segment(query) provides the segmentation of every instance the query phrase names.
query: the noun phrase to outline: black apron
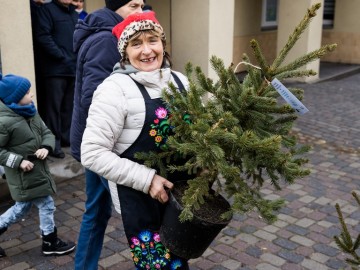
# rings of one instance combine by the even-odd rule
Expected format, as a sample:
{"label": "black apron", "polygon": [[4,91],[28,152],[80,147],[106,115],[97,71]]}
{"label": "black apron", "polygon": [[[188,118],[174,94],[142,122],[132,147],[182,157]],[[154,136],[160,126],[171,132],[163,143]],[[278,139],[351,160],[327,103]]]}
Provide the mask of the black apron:
{"label": "black apron", "polygon": [[[154,199],[150,195],[119,184],[117,187],[119,195],[123,225],[135,265],[137,269],[189,269],[188,265],[186,260],[178,257],[170,252],[161,242],[159,232],[165,205]],[[144,124],[140,134],[133,144],[121,154],[121,158],[125,158],[143,164],[143,161],[135,159],[134,154],[138,152],[160,152],[161,146],[166,142],[167,136],[171,133],[171,128],[168,123],[169,112],[165,104],[161,98],[151,99],[145,87],[134,80],[138,87],[145,101],[145,110],[146,114]],[[177,173],[168,176],[168,181],[185,180],[190,179],[189,174],[176,172]],[[184,87],[179,78],[173,72],[172,75],[180,90],[183,91]]]}

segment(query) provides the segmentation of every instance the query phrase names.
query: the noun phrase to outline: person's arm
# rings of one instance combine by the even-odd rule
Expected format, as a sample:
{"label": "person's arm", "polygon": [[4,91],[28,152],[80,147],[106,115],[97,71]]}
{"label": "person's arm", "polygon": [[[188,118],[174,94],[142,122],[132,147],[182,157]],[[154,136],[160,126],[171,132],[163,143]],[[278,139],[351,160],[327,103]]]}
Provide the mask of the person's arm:
{"label": "person's arm", "polygon": [[117,49],[116,40],[110,33],[106,33],[102,34],[98,34],[96,38],[90,43],[85,56],[81,61],[83,64],[81,97],[80,100],[80,107],[82,108],[82,112],[87,116],[94,92],[99,85],[112,73],[114,65],[120,60],[120,55]]}
{"label": "person's arm", "polygon": [[[92,100],[93,94],[96,89],[111,73],[115,64],[119,60],[120,55],[116,47],[116,38],[112,35],[110,31],[103,31],[92,35],[83,43],[78,53],[77,65],[76,84],[74,96],[74,111],[72,121],[70,138],[71,142],[71,153],[76,160],[80,161],[80,149],[82,138],[86,125],[86,120],[88,115],[88,111]],[[74,40],[77,37],[75,33]]]}
{"label": "person's arm", "polygon": [[22,156],[12,152],[7,151],[4,147],[6,146],[10,138],[9,132],[8,131],[5,126],[0,123],[0,165],[5,166],[11,168],[16,168],[14,169],[20,168],[20,165],[23,160]]}
{"label": "person's arm", "polygon": [[81,148],[81,161],[84,166],[90,170],[102,176],[106,179],[113,182],[130,187],[148,194],[151,182],[156,171],[138,163],[125,158],[120,158],[119,154],[114,152],[118,139],[122,133],[125,119],[127,115],[127,104],[120,85],[111,80],[105,80],[94,93],[93,100],[89,110],[86,128],[84,132]]}
{"label": "person's arm", "polygon": [[65,58],[64,52],[62,50],[56,43],[53,38],[52,33],[54,29],[54,22],[50,12],[44,5],[43,7],[39,8],[37,14],[37,22],[35,26],[35,37],[38,43],[45,52],[49,55],[55,58],[60,60]]}

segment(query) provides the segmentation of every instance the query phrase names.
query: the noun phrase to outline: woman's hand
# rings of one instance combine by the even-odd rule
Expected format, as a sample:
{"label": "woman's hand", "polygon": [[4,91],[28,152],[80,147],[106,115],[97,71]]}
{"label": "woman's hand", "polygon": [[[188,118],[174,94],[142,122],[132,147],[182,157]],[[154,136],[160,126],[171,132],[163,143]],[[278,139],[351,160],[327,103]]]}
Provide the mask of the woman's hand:
{"label": "woman's hand", "polygon": [[34,165],[33,163],[27,160],[22,160],[21,165],[20,163],[20,167],[24,172],[31,171],[33,169]]}
{"label": "woman's hand", "polygon": [[162,177],[156,174],[155,174],[152,181],[149,189],[149,193],[152,198],[157,200],[161,203],[165,203],[167,202],[169,198],[167,193],[164,187],[171,189],[173,188],[173,183]]}

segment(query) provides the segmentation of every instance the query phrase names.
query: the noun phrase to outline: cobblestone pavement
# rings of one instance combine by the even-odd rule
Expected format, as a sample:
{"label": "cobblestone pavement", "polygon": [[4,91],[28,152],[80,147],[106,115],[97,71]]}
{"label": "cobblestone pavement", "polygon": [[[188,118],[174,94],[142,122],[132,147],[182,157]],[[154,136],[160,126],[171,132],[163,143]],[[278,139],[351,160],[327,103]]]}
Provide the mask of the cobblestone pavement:
{"label": "cobblestone pavement", "polygon": [[[304,102],[310,112],[299,118],[294,129],[301,141],[311,145],[313,149],[309,155],[310,161],[308,167],[312,170],[312,174],[279,192],[274,192],[271,187],[265,187],[262,191],[269,199],[282,197],[286,199],[287,205],[280,212],[278,221],[271,225],[265,223],[254,213],[247,216],[236,215],[231,222],[218,236],[202,257],[190,261],[192,270],[204,269],[223,270],[227,269],[288,270],[307,269],[311,270],[340,269],[349,269],[344,262],[345,255],[337,248],[333,240],[333,235],[338,235],[340,230],[334,203],[339,203],[343,211],[352,234],[357,235],[360,231],[360,212],[350,193],[354,190],[360,192],[360,105],[360,73],[345,78],[313,84],[300,85],[306,90]],[[74,254],[61,257],[45,257],[40,254],[41,242],[39,235],[37,211],[33,209],[30,216],[19,223],[12,226],[0,239],[0,244],[6,251],[8,256],[0,260],[0,269],[20,270],[25,269],[73,269]],[[55,198],[57,207],[56,218],[59,234],[62,238],[76,241],[84,208],[84,177],[82,175],[58,182],[58,193]],[[134,269],[127,247],[120,216],[115,212],[108,226],[100,263],[100,269]],[[1,202],[0,213],[10,206],[12,202]]]}

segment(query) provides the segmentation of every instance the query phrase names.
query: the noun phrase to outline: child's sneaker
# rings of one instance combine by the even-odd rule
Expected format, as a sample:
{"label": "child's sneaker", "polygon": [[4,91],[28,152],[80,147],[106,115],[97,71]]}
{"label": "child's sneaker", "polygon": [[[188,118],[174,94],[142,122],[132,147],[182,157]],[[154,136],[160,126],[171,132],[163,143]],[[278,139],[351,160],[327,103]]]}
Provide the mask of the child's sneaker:
{"label": "child's sneaker", "polygon": [[7,256],[6,255],[5,251],[0,247],[0,258],[3,257]]}
{"label": "child's sneaker", "polygon": [[57,236],[57,234],[56,227],[54,232],[48,235],[43,235],[42,252],[45,255],[59,255],[59,256],[68,254],[74,251],[76,246],[75,243],[71,242],[64,242],[60,239]]}
{"label": "child's sneaker", "polygon": [[[0,247],[0,258],[6,256],[6,254],[4,250]],[[5,228],[0,228],[0,235],[2,235],[7,229],[7,227],[3,227]]]}

